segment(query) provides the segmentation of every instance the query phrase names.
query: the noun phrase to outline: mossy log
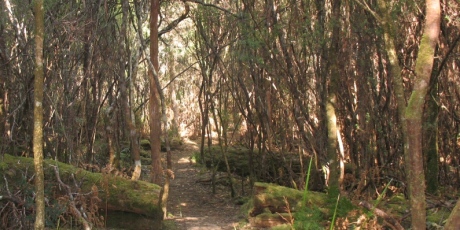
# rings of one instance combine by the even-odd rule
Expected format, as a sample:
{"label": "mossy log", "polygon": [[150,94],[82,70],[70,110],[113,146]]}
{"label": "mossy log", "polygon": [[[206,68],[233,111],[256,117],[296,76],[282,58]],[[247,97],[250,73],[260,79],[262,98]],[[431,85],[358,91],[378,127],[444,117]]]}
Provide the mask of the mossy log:
{"label": "mossy log", "polygon": [[[290,222],[295,212],[301,209],[302,205],[304,192],[294,189],[274,184],[257,182],[254,185],[254,191],[251,203],[251,206],[248,211],[248,217],[250,222],[253,227],[267,228],[283,224]],[[326,194],[317,192],[313,192],[309,191],[306,197],[306,206],[313,207],[322,207],[326,202]]]}
{"label": "mossy log", "polygon": [[[78,185],[79,192],[83,194],[94,191],[94,186],[97,186],[98,196],[101,199],[100,208],[109,210],[130,212],[145,215],[152,218],[159,219],[163,216],[161,209],[158,205],[161,187],[155,184],[142,181],[133,181],[129,179],[102,173],[94,173],[63,163],[51,160],[45,160],[44,164],[46,187],[56,183],[55,167],[57,166],[59,174],[62,180],[69,185]],[[18,157],[5,154],[0,162],[0,173],[6,176],[11,187],[15,181],[21,181],[20,179],[26,171],[29,179],[33,173],[33,158]]]}

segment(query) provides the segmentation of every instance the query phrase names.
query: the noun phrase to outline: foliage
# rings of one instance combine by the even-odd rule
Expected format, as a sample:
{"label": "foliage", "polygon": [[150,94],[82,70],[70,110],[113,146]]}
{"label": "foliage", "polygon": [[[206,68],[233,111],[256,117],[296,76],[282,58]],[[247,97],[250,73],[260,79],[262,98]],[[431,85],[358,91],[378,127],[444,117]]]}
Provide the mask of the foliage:
{"label": "foliage", "polygon": [[325,228],[324,223],[325,218],[324,217],[324,213],[317,207],[304,207],[295,213],[294,216],[295,219],[294,226],[295,229],[304,230],[316,230],[323,229]]}

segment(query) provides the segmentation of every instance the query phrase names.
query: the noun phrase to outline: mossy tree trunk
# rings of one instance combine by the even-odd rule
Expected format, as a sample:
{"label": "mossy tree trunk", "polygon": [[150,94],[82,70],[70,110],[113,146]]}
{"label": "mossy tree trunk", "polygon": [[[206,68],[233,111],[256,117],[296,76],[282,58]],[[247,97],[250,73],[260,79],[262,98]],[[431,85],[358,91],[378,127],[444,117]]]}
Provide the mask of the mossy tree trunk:
{"label": "mossy tree trunk", "polygon": [[438,121],[439,107],[436,101],[437,101],[438,97],[437,98],[438,90],[437,83],[433,83],[431,87],[430,93],[427,95],[425,109],[425,120],[423,124],[423,152],[425,159],[426,165],[425,170],[425,174],[427,186],[427,192],[431,194],[435,194],[438,189],[438,176],[439,172],[438,165]]}
{"label": "mossy tree trunk", "polygon": [[361,5],[371,13],[383,28],[384,34],[384,45],[388,56],[389,62],[390,73],[393,78],[396,99],[398,106],[398,110],[404,143],[404,154],[410,201],[411,203],[412,229],[425,229],[426,218],[425,185],[425,181],[422,150],[422,127],[423,109],[432,71],[435,50],[440,29],[440,4],[439,0],[426,0],[426,19],[424,31],[420,44],[418,57],[416,61],[416,66],[413,90],[406,107],[405,95],[401,71],[395,46],[396,26],[391,16],[391,11],[388,2],[380,0],[376,3],[378,3],[380,15],[370,9],[364,4],[359,1],[355,1]]}
{"label": "mossy tree trunk", "polygon": [[422,149],[422,126],[423,110],[425,102],[425,98],[428,90],[434,59],[435,51],[440,31],[440,23],[441,17],[440,4],[440,0],[426,0],[426,18],[424,31],[421,39],[415,72],[416,76],[412,92],[405,112],[405,116],[407,120],[407,134],[405,144],[406,164],[408,174],[407,179],[409,186],[412,222],[412,229],[425,229],[426,218],[425,183]]}
{"label": "mossy tree trunk", "polygon": [[44,185],[43,158],[43,104],[44,82],[44,60],[43,55],[44,33],[44,5],[43,0],[36,0],[33,7],[34,11],[35,19],[35,70],[34,74],[35,78],[34,83],[34,95],[33,142],[35,178],[35,189],[36,195],[35,200],[36,208],[36,212],[34,228],[40,230],[45,228],[45,208]]}

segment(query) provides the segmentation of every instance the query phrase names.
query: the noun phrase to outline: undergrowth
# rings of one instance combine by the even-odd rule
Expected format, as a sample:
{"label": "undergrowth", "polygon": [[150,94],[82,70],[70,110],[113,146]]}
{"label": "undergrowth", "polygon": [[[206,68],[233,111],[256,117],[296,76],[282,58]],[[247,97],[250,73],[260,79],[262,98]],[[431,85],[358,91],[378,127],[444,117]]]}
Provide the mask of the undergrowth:
{"label": "undergrowth", "polygon": [[330,220],[331,224],[330,229],[334,229],[333,228],[336,218],[342,217],[346,217],[349,212],[355,208],[349,200],[345,198],[340,198],[339,193],[339,189],[330,189],[327,196],[326,202],[325,209],[321,209],[314,205],[310,208],[308,200],[309,192],[308,187],[310,176],[312,161],[314,159],[310,159],[309,165],[306,178],[306,186],[303,194],[303,198],[302,207],[298,211],[294,213],[294,222],[293,229],[300,230],[308,230],[325,229],[325,220]]}

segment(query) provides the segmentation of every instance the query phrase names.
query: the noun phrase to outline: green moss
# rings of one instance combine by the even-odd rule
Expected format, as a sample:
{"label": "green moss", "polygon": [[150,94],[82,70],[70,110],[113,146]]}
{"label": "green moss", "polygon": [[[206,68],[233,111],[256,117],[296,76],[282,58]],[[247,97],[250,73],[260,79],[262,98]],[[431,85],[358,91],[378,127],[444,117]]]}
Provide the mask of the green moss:
{"label": "green moss", "polygon": [[439,209],[429,209],[427,213],[427,222],[442,224],[448,218],[450,214],[450,211],[445,208],[441,208]]}
{"label": "green moss", "polygon": [[[2,161],[0,163],[0,170],[2,171],[6,169],[8,165],[6,162]],[[8,156],[10,155],[5,155]],[[0,156],[3,157],[5,156]]]}
{"label": "green moss", "polygon": [[140,141],[140,146],[145,150],[150,150],[150,141],[147,139],[143,139],[141,140]]}
{"label": "green moss", "polygon": [[[83,193],[89,192],[93,186],[97,186],[99,191],[99,198],[109,201],[107,203],[113,205],[115,209],[124,210],[134,210],[156,219],[161,219],[163,214],[157,204],[161,187],[157,185],[142,181],[133,181],[111,175],[90,172],[59,162],[52,160],[44,160],[45,177],[48,185],[56,183],[55,176],[54,166],[59,167],[59,174],[64,183],[71,185],[73,184],[72,174],[76,180],[82,183],[80,188]],[[22,173],[16,173],[17,170],[27,171],[32,174],[34,170],[26,170],[33,165],[33,158],[15,157],[6,154],[2,163],[8,165],[2,168],[1,173],[16,175],[22,175]]]}
{"label": "green moss", "polygon": [[294,225],[294,229],[299,230],[308,230],[325,229],[325,225],[324,227],[322,223],[325,219],[324,217],[324,213],[319,209],[315,207],[305,207],[305,208],[298,212],[296,212],[294,216],[295,220]]}

